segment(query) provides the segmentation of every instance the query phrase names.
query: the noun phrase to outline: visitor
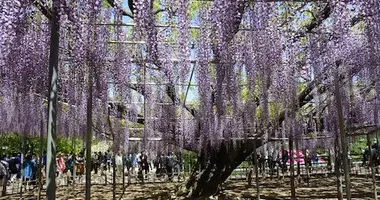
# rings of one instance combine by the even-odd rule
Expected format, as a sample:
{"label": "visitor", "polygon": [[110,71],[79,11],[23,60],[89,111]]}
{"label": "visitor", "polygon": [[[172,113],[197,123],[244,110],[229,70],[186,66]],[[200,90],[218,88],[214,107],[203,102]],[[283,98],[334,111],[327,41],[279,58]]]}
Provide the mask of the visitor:
{"label": "visitor", "polygon": [[84,155],[81,153],[80,153],[77,158],[76,161],[77,170],[76,172],[78,176],[80,176],[84,175],[85,168],[84,163],[85,162]]}
{"label": "visitor", "polygon": [[178,152],[176,157],[177,161],[178,174],[178,176],[181,171],[182,171],[183,163],[182,153],[180,151]]}
{"label": "visitor", "polygon": [[110,151],[108,150],[105,157],[106,159],[107,167],[109,172],[111,169],[111,160],[112,162],[111,158],[112,156]]}
{"label": "visitor", "polygon": [[306,149],[305,158],[305,163],[309,169],[309,173],[311,172],[311,168],[312,166],[311,159],[312,161],[310,153],[308,149]]}
{"label": "visitor", "polygon": [[319,160],[317,152],[315,152],[312,157],[313,167],[317,168],[318,166],[318,158]]}
{"label": "visitor", "polygon": [[142,153],[140,153],[136,155],[136,161],[138,166],[138,170],[137,174],[138,180],[142,181],[144,180],[144,176],[143,173],[144,169],[142,161]]}
{"label": "visitor", "polygon": [[281,155],[282,159],[282,167],[283,173],[287,171],[287,162],[289,158],[289,155],[287,149],[284,148],[284,146],[282,146],[282,152],[281,150],[282,154],[282,157]]}
{"label": "visitor", "polygon": [[2,186],[2,195],[0,196],[4,196],[6,195],[6,191],[7,181],[9,176],[7,168],[7,164],[6,163],[5,158],[1,158],[0,161],[0,186]]}
{"label": "visitor", "polygon": [[103,159],[102,158],[103,168],[104,166],[103,170],[106,171],[108,166],[109,169],[108,164],[108,156],[106,151],[102,157]]}
{"label": "visitor", "polygon": [[362,150],[362,166],[365,166],[367,164],[368,158],[370,154],[370,152],[368,148],[366,148]]}
{"label": "visitor", "polygon": [[142,151],[140,157],[140,161],[142,169],[144,172],[146,176],[147,176],[147,175],[149,172],[149,168],[148,157],[146,153],[146,151]]}
{"label": "visitor", "polygon": [[74,175],[74,167],[76,158],[74,153],[72,151],[71,154],[66,163],[66,171],[70,172],[70,178],[73,179]]}
{"label": "visitor", "polygon": [[164,155],[165,154],[159,153],[158,153],[155,160],[154,165],[156,169],[156,177],[161,177],[165,172],[166,165],[165,167],[165,165],[166,159]]}
{"label": "visitor", "polygon": [[44,151],[42,157],[42,169],[41,167],[42,173],[41,172],[42,176],[42,177],[46,177],[46,169],[47,157],[47,153],[48,152]]}
{"label": "visitor", "polygon": [[102,152],[99,151],[97,155],[98,157],[97,156],[98,160],[98,164],[100,172],[100,175],[103,175],[104,167],[105,167],[104,164],[104,155],[103,157]]}
{"label": "visitor", "polygon": [[132,173],[135,173],[138,163],[137,159],[138,161],[138,159],[135,153],[132,154],[132,160],[131,158],[132,164]]}
{"label": "visitor", "polygon": [[154,165],[156,177],[159,177],[160,169],[160,155],[159,152],[153,162],[153,167]]}
{"label": "visitor", "polygon": [[97,152],[95,152],[92,157],[92,168],[95,174],[99,173],[98,172],[99,164],[99,157]]}
{"label": "visitor", "polygon": [[58,157],[56,163],[57,161],[57,172],[56,172],[58,177],[61,177],[64,173],[66,168],[65,161],[64,162],[63,154],[59,153],[61,154],[58,154]]}
{"label": "visitor", "polygon": [[34,152],[34,154],[32,154],[32,160],[34,164],[33,168],[32,169],[32,176],[31,180],[33,181],[32,184],[36,184],[35,180],[37,180],[37,175],[38,165],[39,161],[37,156]]}
{"label": "visitor", "polygon": [[373,145],[371,151],[371,157],[372,161],[371,159],[370,164],[372,166],[375,166],[377,162],[377,155],[378,149],[377,151],[376,146]]}
{"label": "visitor", "polygon": [[[20,170],[21,173],[21,167],[22,169],[21,162],[21,153],[18,153],[16,157],[17,161],[17,166]],[[17,178],[21,178],[21,174],[20,176]]]}
{"label": "visitor", "polygon": [[[28,182],[32,179],[33,175],[33,170],[35,166],[35,163],[33,159],[32,160],[32,155],[28,154],[27,154],[24,160],[23,165],[23,179],[27,182]],[[28,186],[28,183],[27,184]]]}
{"label": "visitor", "polygon": [[130,171],[132,168],[132,154],[127,154],[129,155],[125,157],[125,162],[128,173],[130,173]]}
{"label": "visitor", "polygon": [[13,156],[8,160],[9,170],[10,177],[10,181],[13,182],[19,177],[20,177],[20,168],[18,167],[19,165],[17,157],[17,154],[13,154]]}
{"label": "visitor", "polygon": [[166,160],[166,170],[169,182],[170,181],[172,181],[173,173],[173,164],[174,166],[173,160],[173,156],[171,152],[169,152],[167,157]]}
{"label": "visitor", "polygon": [[119,175],[121,176],[123,172],[123,158],[120,152],[118,152],[115,157],[115,159],[114,157],[115,161],[116,169]]}
{"label": "visitor", "polygon": [[352,163],[352,158],[351,153],[352,152],[348,151],[348,162],[349,168],[351,171]]}
{"label": "visitor", "polygon": [[265,171],[265,156],[261,155],[263,154],[258,154],[258,159],[259,163],[260,173],[266,172]]}

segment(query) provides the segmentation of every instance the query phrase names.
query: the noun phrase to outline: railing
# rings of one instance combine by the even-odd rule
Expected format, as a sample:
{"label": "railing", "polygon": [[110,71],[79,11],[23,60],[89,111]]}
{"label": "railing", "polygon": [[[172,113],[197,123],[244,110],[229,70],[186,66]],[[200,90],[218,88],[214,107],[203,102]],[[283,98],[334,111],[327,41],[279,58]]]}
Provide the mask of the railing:
{"label": "railing", "polygon": [[[178,172],[178,170],[173,171],[173,175],[171,179],[165,171],[162,173],[156,173],[156,170],[151,170],[148,174],[144,174],[144,180],[141,175],[139,175],[137,167],[133,170],[128,171],[125,169],[124,178],[125,184],[148,183],[180,182],[185,181],[191,171],[182,171]],[[70,176],[70,172],[66,174],[61,174],[57,177],[56,182],[58,187],[63,186],[63,187],[72,185],[75,181],[75,184],[85,184],[85,175],[78,175],[74,178]],[[109,185],[113,183],[112,170],[99,171],[98,174],[93,173],[91,181],[93,185]],[[311,176],[326,175],[334,173],[334,165],[328,167],[326,163],[313,163],[309,170],[309,175]],[[267,165],[259,173],[259,177],[273,177],[290,176],[289,165],[287,166],[287,170],[282,170],[280,166],[277,165],[272,171]],[[250,171],[254,172],[254,166],[248,166],[235,169],[229,178],[229,180],[247,180],[250,173]],[[351,162],[351,174],[369,176],[371,173],[371,169],[367,166],[362,166],[362,162]],[[21,185],[20,179],[15,179],[17,180],[8,183],[7,188],[7,195],[15,194],[19,194]],[[38,183],[35,181],[24,181],[23,190],[33,190],[38,188]],[[306,168],[305,164],[300,164],[300,176],[307,176]],[[122,184],[123,178],[122,173],[117,172],[116,181],[117,184]],[[379,166],[375,168],[379,172],[376,176],[380,177],[380,168]],[[294,166],[295,175],[297,175],[297,163]],[[250,175],[254,176],[255,172]]]}

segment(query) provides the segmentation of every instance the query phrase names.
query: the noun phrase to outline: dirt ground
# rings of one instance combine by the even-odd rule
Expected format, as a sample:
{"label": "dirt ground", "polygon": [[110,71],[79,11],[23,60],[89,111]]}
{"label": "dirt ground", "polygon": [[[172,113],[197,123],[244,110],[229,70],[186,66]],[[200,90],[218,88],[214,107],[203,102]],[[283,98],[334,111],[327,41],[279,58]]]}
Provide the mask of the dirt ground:
{"label": "dirt ground", "polygon": [[[116,193],[116,199],[134,200],[150,199],[154,200],[181,199],[183,198],[175,196],[175,192],[180,183],[151,183],[147,184],[133,184],[129,185],[124,188],[120,185],[117,186]],[[336,199],[337,189],[335,177],[315,177],[310,180],[309,188],[305,182],[297,185],[296,193],[299,200],[322,200]],[[224,184],[220,193],[209,199],[230,200],[251,200],[256,199],[256,190],[255,185],[248,186],[246,181],[229,181]],[[283,179],[273,178],[260,179],[260,195],[261,199],[274,200],[281,200],[290,199],[290,180],[287,178]],[[374,195],[372,191],[371,179],[364,177],[351,177],[352,189],[352,199],[359,200],[365,200],[374,199]],[[60,186],[57,191],[57,200],[81,200],[85,198],[84,185],[77,185],[74,189],[72,186],[64,187]],[[92,185],[92,199],[97,200],[105,200],[112,199],[112,185]],[[36,191],[30,191],[23,194],[23,199],[37,200]],[[20,199],[19,194],[0,198],[1,199]]]}

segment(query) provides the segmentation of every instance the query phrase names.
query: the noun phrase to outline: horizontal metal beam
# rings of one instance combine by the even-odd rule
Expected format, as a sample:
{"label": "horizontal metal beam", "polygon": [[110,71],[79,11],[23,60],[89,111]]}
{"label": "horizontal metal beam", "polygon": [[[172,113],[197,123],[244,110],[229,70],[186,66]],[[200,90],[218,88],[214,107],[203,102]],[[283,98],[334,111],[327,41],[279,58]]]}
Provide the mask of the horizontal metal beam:
{"label": "horizontal metal beam", "polygon": [[[130,137],[129,140],[130,141],[143,141],[143,138],[134,137]],[[145,140],[150,141],[160,141],[163,139],[161,138],[148,138]]]}
{"label": "horizontal metal beam", "polygon": [[[252,137],[247,137],[245,138],[218,138],[218,140],[256,140],[260,138]],[[130,136],[129,141],[143,141],[143,138],[135,137],[131,137]],[[148,141],[161,141],[164,139],[157,137],[158,138],[153,138],[154,137],[150,138],[147,138]]]}

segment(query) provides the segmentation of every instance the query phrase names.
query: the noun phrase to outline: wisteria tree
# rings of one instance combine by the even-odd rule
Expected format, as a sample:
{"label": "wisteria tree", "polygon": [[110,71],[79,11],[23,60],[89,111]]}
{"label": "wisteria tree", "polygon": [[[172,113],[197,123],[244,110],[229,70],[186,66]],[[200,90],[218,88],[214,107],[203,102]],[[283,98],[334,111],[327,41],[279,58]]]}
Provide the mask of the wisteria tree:
{"label": "wisteria tree", "polygon": [[[278,142],[272,142],[273,138],[288,137],[290,146],[306,137],[326,136],[325,146],[339,140],[335,154],[347,159],[347,145],[345,134],[355,132],[363,127],[378,128],[378,98],[380,68],[378,62],[379,4],[374,0],[367,1],[351,0],[345,1],[331,0],[315,2],[229,0],[205,1],[175,0],[139,0],[124,2],[115,0],[53,1],[0,1],[0,42],[0,64],[1,68],[0,91],[0,120],[5,122],[0,127],[2,133],[15,132],[33,136],[43,130],[49,132],[51,145],[48,149],[50,161],[55,160],[54,133],[75,137],[83,137],[87,131],[87,159],[91,156],[92,129],[98,138],[113,138],[115,151],[128,151],[128,138],[132,136],[142,136],[142,148],[163,151],[169,146],[198,153],[197,166],[181,191],[190,198],[204,197],[217,193],[221,185],[242,162],[255,151],[267,154],[280,147]],[[161,137],[161,145],[157,147],[148,141],[153,137]],[[315,142],[300,144],[302,148],[311,148],[320,145]],[[47,110],[51,111],[47,123],[45,114]],[[115,112],[110,119],[112,107]],[[141,133],[137,127],[144,127]],[[55,130],[55,117],[58,125]],[[55,89],[54,79],[58,81]],[[39,123],[44,118],[45,124]]]}

